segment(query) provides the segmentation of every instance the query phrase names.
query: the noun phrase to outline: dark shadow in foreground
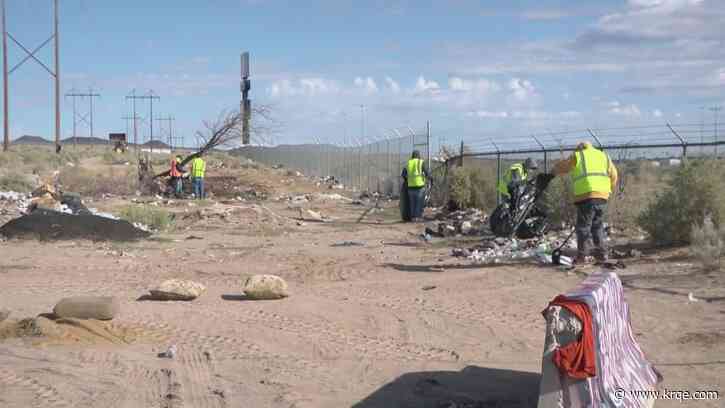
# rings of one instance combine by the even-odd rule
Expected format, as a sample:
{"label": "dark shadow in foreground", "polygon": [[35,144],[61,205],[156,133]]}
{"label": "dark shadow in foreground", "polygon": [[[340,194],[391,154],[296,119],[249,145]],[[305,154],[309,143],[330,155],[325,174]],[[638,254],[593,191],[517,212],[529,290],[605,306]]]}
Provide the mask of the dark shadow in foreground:
{"label": "dark shadow in foreground", "polygon": [[499,408],[535,408],[538,400],[540,374],[536,373],[510,370],[469,366],[459,371],[439,371],[407,373],[385,385],[363,400],[354,405],[353,408]]}

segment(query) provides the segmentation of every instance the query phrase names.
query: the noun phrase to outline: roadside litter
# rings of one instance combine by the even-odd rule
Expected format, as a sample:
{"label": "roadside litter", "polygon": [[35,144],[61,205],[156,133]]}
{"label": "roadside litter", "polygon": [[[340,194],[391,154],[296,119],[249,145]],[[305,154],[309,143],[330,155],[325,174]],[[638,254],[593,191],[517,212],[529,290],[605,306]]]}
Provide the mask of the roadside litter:
{"label": "roadside litter", "polygon": [[177,346],[173,343],[166,351],[158,353],[157,356],[160,358],[167,358],[171,359],[175,358],[176,355],[178,351]]}
{"label": "roadside litter", "polygon": [[343,241],[341,242],[332,244],[331,246],[334,247],[343,247],[360,246],[364,246],[365,244],[361,242],[357,241]]}

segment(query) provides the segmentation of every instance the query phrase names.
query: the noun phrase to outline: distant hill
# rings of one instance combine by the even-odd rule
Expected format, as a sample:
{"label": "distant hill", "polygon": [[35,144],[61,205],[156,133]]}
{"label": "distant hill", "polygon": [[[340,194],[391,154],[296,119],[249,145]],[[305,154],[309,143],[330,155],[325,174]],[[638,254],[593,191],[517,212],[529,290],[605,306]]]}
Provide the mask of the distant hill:
{"label": "distant hill", "polygon": [[52,142],[39,136],[25,135],[10,142],[13,144],[26,145],[45,145],[52,144]]}
{"label": "distant hill", "polygon": [[79,145],[109,145],[109,140],[95,137],[75,137],[75,141],[73,137],[69,137],[61,140],[61,144],[66,145],[78,144]]}
{"label": "distant hill", "polygon": [[143,144],[140,146],[146,147],[150,147],[162,149],[169,149],[170,147],[169,145],[159,140],[153,140],[155,141],[150,141]]}

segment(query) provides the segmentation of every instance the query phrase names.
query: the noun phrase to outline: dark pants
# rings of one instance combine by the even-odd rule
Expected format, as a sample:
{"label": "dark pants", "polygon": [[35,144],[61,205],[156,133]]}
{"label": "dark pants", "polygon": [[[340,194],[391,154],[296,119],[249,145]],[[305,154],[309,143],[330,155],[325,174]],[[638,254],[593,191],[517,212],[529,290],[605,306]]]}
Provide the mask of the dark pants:
{"label": "dark pants", "polygon": [[194,193],[196,199],[203,199],[204,197],[204,179],[200,177],[194,177],[192,181]]}
{"label": "dark pants", "polygon": [[607,253],[603,222],[607,204],[607,201],[603,199],[589,199],[577,203],[577,220],[576,229],[578,252],[578,256],[589,256],[590,242],[593,242],[595,250],[594,255],[600,258],[605,257]]}
{"label": "dark pants", "polygon": [[410,214],[411,218],[421,218],[423,213],[424,199],[424,188],[414,188],[408,187],[408,194],[410,210]]}

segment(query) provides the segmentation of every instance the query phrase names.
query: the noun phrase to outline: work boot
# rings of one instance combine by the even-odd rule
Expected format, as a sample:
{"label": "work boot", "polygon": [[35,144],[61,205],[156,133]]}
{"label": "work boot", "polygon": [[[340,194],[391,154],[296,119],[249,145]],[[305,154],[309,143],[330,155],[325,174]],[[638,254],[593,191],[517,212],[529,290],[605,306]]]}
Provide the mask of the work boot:
{"label": "work boot", "polygon": [[586,265],[591,264],[593,263],[593,259],[591,256],[587,256],[583,255],[579,255],[578,254],[574,260],[574,264],[577,265]]}

